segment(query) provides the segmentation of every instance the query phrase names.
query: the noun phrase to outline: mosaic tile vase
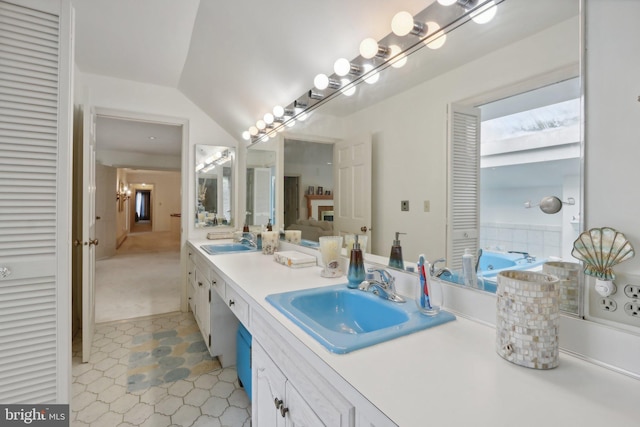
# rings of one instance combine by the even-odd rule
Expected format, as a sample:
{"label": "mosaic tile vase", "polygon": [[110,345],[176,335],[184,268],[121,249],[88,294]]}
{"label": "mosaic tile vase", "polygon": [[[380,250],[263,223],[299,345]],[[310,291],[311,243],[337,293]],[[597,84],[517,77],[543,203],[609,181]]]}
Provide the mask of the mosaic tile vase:
{"label": "mosaic tile vase", "polygon": [[549,369],[557,367],[559,363],[559,340],[558,336],[559,326],[559,279],[554,276],[534,272],[509,270],[500,272],[497,279],[497,293],[496,351],[503,358],[517,365],[537,369]]}
{"label": "mosaic tile vase", "polygon": [[549,261],[543,264],[543,272],[549,275],[556,276],[559,280],[558,286],[559,288],[559,309],[575,314],[579,314],[580,287],[581,269],[581,265],[577,263]]}

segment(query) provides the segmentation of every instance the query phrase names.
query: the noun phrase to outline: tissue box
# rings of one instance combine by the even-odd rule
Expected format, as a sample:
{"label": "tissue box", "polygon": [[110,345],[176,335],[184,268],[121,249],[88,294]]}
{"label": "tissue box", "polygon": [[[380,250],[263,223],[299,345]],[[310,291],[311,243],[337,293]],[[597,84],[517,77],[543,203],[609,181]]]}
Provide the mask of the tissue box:
{"label": "tissue box", "polygon": [[274,252],[274,260],[279,263],[286,266],[293,268],[301,268],[308,267],[316,265],[316,257],[295,251],[284,251],[282,252]]}

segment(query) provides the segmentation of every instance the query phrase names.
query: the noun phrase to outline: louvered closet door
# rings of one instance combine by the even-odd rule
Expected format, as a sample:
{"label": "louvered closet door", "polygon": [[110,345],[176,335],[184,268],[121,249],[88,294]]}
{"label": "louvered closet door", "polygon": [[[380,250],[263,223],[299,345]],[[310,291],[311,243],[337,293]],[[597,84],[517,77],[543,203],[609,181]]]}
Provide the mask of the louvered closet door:
{"label": "louvered closet door", "polygon": [[[68,188],[68,160],[60,162],[59,157],[69,152],[68,115],[60,106],[69,104],[69,68],[60,68],[61,51],[69,58],[68,47],[61,48],[61,3],[56,1],[40,2],[18,0],[11,2],[0,0],[0,403],[43,403],[68,401],[68,391],[61,391],[59,378],[70,373],[61,367],[71,359],[63,344],[69,345],[69,324],[63,320],[58,308],[59,302],[69,295],[68,270],[60,267],[70,260],[66,252],[58,253],[61,245],[67,246],[68,237],[62,234],[69,228],[61,225],[68,218],[68,200],[59,200],[64,188]],[[32,8],[39,6],[57,10],[44,12]]]}
{"label": "louvered closet door", "polygon": [[448,194],[449,198],[447,238],[447,266],[458,270],[462,269],[462,256],[467,247],[474,255],[479,246],[479,199],[480,181],[479,177],[480,169],[480,109],[464,107],[453,104],[449,108],[448,153],[449,161]]}

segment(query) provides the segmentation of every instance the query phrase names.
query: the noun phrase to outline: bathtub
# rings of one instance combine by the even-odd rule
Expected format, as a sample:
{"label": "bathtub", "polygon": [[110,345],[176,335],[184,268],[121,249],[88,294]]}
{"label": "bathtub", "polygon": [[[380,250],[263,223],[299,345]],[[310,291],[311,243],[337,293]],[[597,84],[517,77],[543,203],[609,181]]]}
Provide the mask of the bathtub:
{"label": "bathtub", "polygon": [[[499,272],[509,270],[526,270],[537,271],[542,269],[542,265],[546,262],[546,259],[536,260],[527,259],[525,255],[517,253],[500,252],[483,250],[478,267],[478,280],[479,288],[489,292],[495,293],[497,289],[497,276]],[[453,283],[464,285],[464,283],[461,272],[455,271],[450,274],[448,273],[443,274],[440,278]]]}

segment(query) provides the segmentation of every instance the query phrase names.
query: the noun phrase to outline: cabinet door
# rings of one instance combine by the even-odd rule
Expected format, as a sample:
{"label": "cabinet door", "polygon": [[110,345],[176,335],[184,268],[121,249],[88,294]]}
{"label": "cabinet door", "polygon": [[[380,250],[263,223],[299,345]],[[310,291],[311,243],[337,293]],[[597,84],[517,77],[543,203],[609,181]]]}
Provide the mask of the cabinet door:
{"label": "cabinet door", "polygon": [[290,382],[286,382],[286,427],[320,427],[325,425],[316,414],[308,403],[304,400],[300,394]]}
{"label": "cabinet door", "polygon": [[285,427],[286,417],[282,416],[280,409],[285,403],[285,389],[286,379],[282,373],[266,354],[260,345],[254,340],[252,346],[252,388],[253,392],[252,401],[252,427]]}

